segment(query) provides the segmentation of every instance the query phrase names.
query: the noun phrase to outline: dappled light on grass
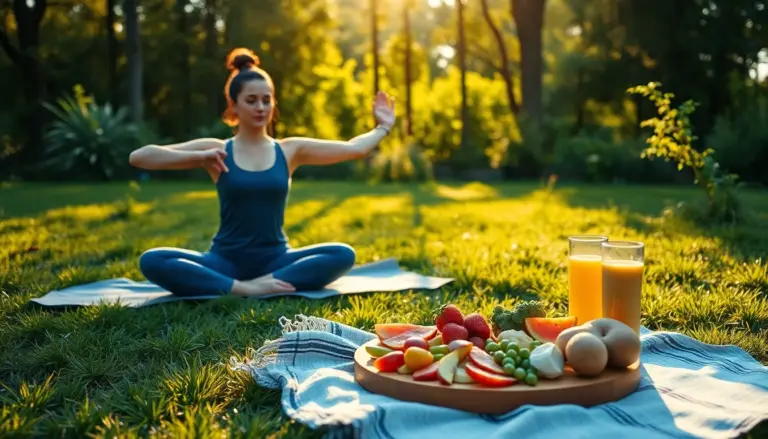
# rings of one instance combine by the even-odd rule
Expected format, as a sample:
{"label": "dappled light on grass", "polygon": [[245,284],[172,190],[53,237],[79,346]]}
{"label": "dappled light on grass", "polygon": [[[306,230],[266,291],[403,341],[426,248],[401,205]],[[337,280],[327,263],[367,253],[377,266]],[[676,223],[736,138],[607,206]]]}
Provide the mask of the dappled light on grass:
{"label": "dappled light on grass", "polygon": [[471,183],[458,188],[453,187],[442,184],[437,184],[434,189],[435,194],[446,199],[458,201],[468,201],[482,199],[495,198],[499,196],[497,189],[488,185],[480,183]]}
{"label": "dappled light on grass", "polygon": [[[150,184],[137,194],[137,204],[149,207],[137,215],[115,216],[125,192],[109,185],[72,193],[95,201],[74,208],[63,200],[43,197],[34,217],[13,216],[0,221],[0,379],[18,394],[25,385],[51,393],[35,410],[22,410],[18,404],[3,408],[3,416],[23,431],[43,436],[122,433],[127,436],[224,435],[259,437],[322,437],[282,416],[278,392],[260,388],[249,375],[226,368],[230,357],[244,359],[248,352],[280,336],[279,317],[300,314],[320,316],[371,331],[377,322],[431,323],[434,309],[447,302],[488,315],[496,304],[512,306],[520,300],[538,298],[551,306],[553,316],[567,313],[566,255],[568,234],[602,233],[614,238],[642,240],[647,246],[642,322],[652,329],[676,330],[714,344],[737,344],[764,363],[768,363],[768,254],[760,242],[768,242],[768,230],[753,222],[733,228],[701,229],[683,221],[659,216],[665,202],[643,199],[644,194],[657,193],[664,199],[685,199],[696,194],[688,190],[651,188],[567,187],[553,190],[532,184],[441,184],[372,186],[314,182],[296,185],[287,206],[286,230],[294,247],[338,240],[355,246],[358,264],[394,257],[403,267],[432,275],[454,277],[456,281],[437,291],[362,294],[315,301],[291,296],[255,302],[233,297],[199,303],[183,302],[138,309],[103,306],[58,311],[25,306],[28,300],[55,288],[121,276],[139,280],[138,257],[147,248],[170,245],[205,251],[218,223],[217,201],[209,185]],[[762,212],[767,204],[754,197],[752,205]],[[40,387],[50,377],[50,386]]]}
{"label": "dappled light on grass", "polygon": [[171,198],[171,200],[179,200],[183,201],[188,200],[205,200],[216,199],[217,195],[216,190],[208,190],[206,191],[194,191],[186,192],[177,196]]}

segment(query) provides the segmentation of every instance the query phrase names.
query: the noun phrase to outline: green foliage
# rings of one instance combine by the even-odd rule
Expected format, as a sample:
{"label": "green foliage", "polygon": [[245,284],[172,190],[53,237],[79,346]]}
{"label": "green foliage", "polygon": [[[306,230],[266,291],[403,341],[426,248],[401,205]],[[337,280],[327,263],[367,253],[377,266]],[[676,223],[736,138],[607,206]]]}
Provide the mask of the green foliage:
{"label": "green foliage", "polygon": [[374,156],[371,168],[368,172],[369,177],[375,182],[386,182],[401,181],[422,182],[431,181],[434,176],[431,162],[426,156],[422,148],[410,138],[404,141],[394,140]]}
{"label": "green foliage", "polygon": [[521,141],[521,137],[516,120],[509,112],[505,98],[504,83],[497,78],[489,78],[474,72],[469,72],[467,76],[468,108],[468,138],[464,150],[459,150],[461,138],[460,102],[460,70],[449,66],[445,75],[435,79],[429,88],[423,89],[416,88],[417,94],[414,111],[415,122],[414,133],[415,138],[422,146],[428,157],[435,163],[443,163],[458,169],[497,168],[503,164],[511,144]]}
{"label": "green foliage", "polygon": [[[355,246],[360,263],[395,257],[408,269],[457,279],[439,290],[350,296],[313,300],[298,297],[253,301],[230,296],[208,301],[161,304],[138,310],[109,305],[78,307],[62,311],[26,305],[30,299],[54,289],[120,276],[141,280],[137,259],[146,248],[167,245],[204,250],[217,223],[215,188],[208,182],[148,182],[133,196],[146,213],[124,220],[106,221],[126,192],[124,183],[43,185],[18,183],[1,191],[6,216],[0,219],[0,374],[0,437],[267,437],[300,439],[323,436],[326,431],[305,428],[285,415],[280,406],[280,392],[260,387],[249,374],[228,369],[229,358],[243,359],[249,350],[280,336],[279,319],[300,313],[328,318],[370,331],[378,321],[429,324],[434,309],[446,302],[490,317],[496,304],[510,310],[525,300],[540,300],[552,317],[567,313],[567,244],[563,233],[602,233],[646,243],[648,250],[641,318],[648,329],[678,331],[708,343],[739,346],[768,366],[768,298],[760,292],[768,290],[768,231],[761,226],[709,227],[705,232],[687,222],[667,223],[646,212],[658,212],[664,198],[695,200],[697,188],[573,186],[542,191],[538,184],[408,184],[370,185],[343,183],[294,182],[286,217],[291,243],[298,246],[342,239]],[[768,213],[768,199],[758,192],[744,194],[762,214]]]}
{"label": "green foliage", "polygon": [[78,85],[74,87],[74,96],[66,96],[57,100],[58,107],[47,103],[43,104],[58,118],[51,125],[45,135],[45,158],[39,165],[52,174],[73,178],[74,176],[107,180],[122,176],[126,168],[128,154],[135,146],[138,133],[137,128],[129,122],[129,116],[127,108],[114,109],[110,104],[98,105],[91,96],[86,96],[83,87]]}
{"label": "green foliage", "polygon": [[688,169],[693,172],[694,182],[705,191],[708,203],[700,219],[716,221],[738,221],[742,219],[742,207],[737,194],[737,176],[723,171],[712,156],[712,148],[699,153],[691,144],[698,138],[693,133],[690,116],[696,109],[696,103],[688,100],[676,107],[672,106],[673,93],[660,91],[661,83],[653,82],[646,85],[636,86],[628,89],[628,93],[647,97],[656,108],[658,116],[641,121],[640,127],[653,128],[653,134],[646,139],[648,146],[640,155],[644,158],[660,158],[676,164],[679,170]]}
{"label": "green foliage", "polygon": [[674,166],[662,160],[644,160],[641,156],[644,145],[644,139],[636,139],[616,140],[615,131],[608,129],[603,129],[592,132],[582,132],[572,137],[564,136],[557,136],[552,164],[552,172],[558,175],[562,180],[602,183],[615,183],[670,182],[681,178]]}
{"label": "green foliage", "polygon": [[706,145],[713,150],[713,155],[722,166],[738,174],[741,179],[760,183],[764,185],[768,184],[768,176],[765,172],[764,164],[768,161],[768,126],[765,122],[768,118],[768,96],[758,96],[745,99],[740,104],[738,110],[728,111],[718,116],[712,131],[706,138]]}
{"label": "green foliage", "polygon": [[211,138],[226,139],[231,137],[234,135],[232,127],[227,126],[221,119],[217,119],[211,123],[199,125],[195,132],[195,136],[201,138]]}
{"label": "green foliage", "polygon": [[[768,27],[761,3],[742,0],[728,2],[704,18],[699,8],[678,10],[672,2],[655,0],[650,3],[633,0],[619,4],[605,0],[548,0],[542,33],[543,85],[543,123],[533,127],[510,111],[500,69],[501,56],[495,37],[483,16],[480,2],[466,3],[468,116],[465,144],[460,148],[461,137],[459,72],[456,66],[456,9],[445,3],[435,8],[425,1],[411,2],[413,140],[432,163],[442,169],[495,172],[500,169],[510,178],[535,178],[556,172],[575,180],[612,181],[632,162],[619,151],[633,147],[639,134],[636,121],[639,96],[626,96],[626,87],[660,77],[679,94],[701,103],[688,118],[722,167],[751,182],[768,183],[759,166],[765,154],[761,104],[755,104],[765,85],[748,77],[760,62],[755,31]],[[371,129],[370,102],[374,92],[369,4],[345,0],[292,0],[177,2],[169,13],[167,1],[147,0],[141,4],[141,30],[144,116],[150,127],[140,123],[137,144],[180,142],[196,136],[229,137],[233,132],[217,120],[224,109],[225,53],[238,45],[253,48],[274,79],[280,114],[274,135],[348,139]],[[43,156],[41,146],[30,143],[31,133],[46,132],[42,117],[32,117],[37,96],[54,99],[81,83],[99,103],[108,102],[114,110],[129,104],[130,76],[119,54],[127,43],[119,32],[115,46],[107,39],[105,3],[88,0],[72,10],[47,6],[41,25],[37,55],[45,81],[29,74],[30,70],[11,56],[0,57],[0,72],[10,80],[0,85],[8,111],[0,117],[0,175],[14,177]],[[378,5],[379,88],[396,97],[399,120],[404,120],[405,104],[403,2]],[[521,104],[524,85],[519,67],[521,50],[508,0],[487,0],[492,17],[502,33],[517,105]],[[627,181],[674,181],[681,177],[652,161],[633,170]],[[101,153],[77,160],[90,178],[133,178],[136,172],[125,165],[108,177],[103,170],[117,166],[88,162]],[[323,178],[370,172],[361,164],[345,164],[324,169],[302,170],[299,175]],[[52,178],[76,178],[62,152],[37,175]],[[208,178],[198,171],[152,172],[156,178]],[[616,135],[607,140],[594,131],[608,127]],[[18,29],[10,27],[8,39],[18,46]],[[122,13],[115,15],[115,30],[124,25]],[[733,93],[733,84],[742,84],[739,94]],[[565,155],[584,170],[563,161]],[[684,36],[685,46],[674,43]]]}

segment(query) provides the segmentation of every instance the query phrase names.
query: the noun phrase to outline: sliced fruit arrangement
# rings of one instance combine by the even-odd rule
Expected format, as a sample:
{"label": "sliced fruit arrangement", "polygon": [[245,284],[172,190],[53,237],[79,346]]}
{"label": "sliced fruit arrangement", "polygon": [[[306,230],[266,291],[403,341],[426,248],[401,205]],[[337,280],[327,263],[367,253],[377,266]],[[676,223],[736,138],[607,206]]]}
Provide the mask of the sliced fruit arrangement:
{"label": "sliced fruit arrangement", "polygon": [[579,325],[575,317],[546,317],[546,310],[539,301],[526,301],[511,310],[496,306],[489,320],[477,312],[465,315],[456,304],[443,305],[434,311],[434,327],[407,323],[388,323],[374,325],[379,344],[366,346],[367,353],[375,359],[372,365],[381,372],[411,375],[414,381],[437,381],[445,385],[466,384],[490,387],[503,387],[521,383],[536,387],[540,379],[556,379],[564,374],[567,364],[579,375],[589,377],[598,376],[606,367],[622,368],[634,363],[640,356],[640,340],[632,329],[620,322],[610,319],[599,319]]}
{"label": "sliced fruit arrangement", "polygon": [[406,323],[388,323],[386,324],[375,324],[375,331],[382,345],[393,350],[403,350],[405,346],[406,341],[412,338],[419,338],[426,342],[432,338],[437,334],[437,328],[433,326],[425,326]]}
{"label": "sliced fruit arrangement", "polygon": [[525,318],[525,331],[533,338],[543,343],[554,343],[558,335],[563,331],[577,325],[577,319],[574,315],[569,317],[558,317],[554,318],[538,317]]}

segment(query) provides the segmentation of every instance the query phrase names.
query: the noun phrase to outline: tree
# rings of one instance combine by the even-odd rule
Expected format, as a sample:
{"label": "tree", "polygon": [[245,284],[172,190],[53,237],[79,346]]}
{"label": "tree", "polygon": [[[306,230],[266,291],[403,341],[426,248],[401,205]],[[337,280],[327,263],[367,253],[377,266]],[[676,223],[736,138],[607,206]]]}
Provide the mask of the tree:
{"label": "tree", "polygon": [[[19,71],[22,82],[22,87],[27,104],[24,113],[25,125],[27,129],[27,148],[21,159],[32,159],[40,154],[42,147],[42,134],[45,117],[42,105],[46,97],[46,80],[40,56],[40,28],[48,6],[47,0],[37,0],[30,4],[25,0],[13,0],[10,10],[2,8],[2,22],[0,22],[0,45]],[[14,22],[17,46],[12,43],[9,28],[10,21]]]}
{"label": "tree", "polygon": [[462,130],[461,131],[460,150],[466,148],[468,133],[468,114],[467,91],[466,79],[467,75],[466,54],[465,24],[464,15],[464,8],[465,10],[464,0],[456,0],[457,20],[457,47],[459,68],[461,73],[460,85],[461,93],[461,109],[460,113]]}
{"label": "tree", "polygon": [[522,80],[522,99],[523,109],[526,115],[536,127],[540,121],[542,114],[542,87],[543,65],[543,50],[542,37],[544,22],[544,12],[547,0],[510,0],[511,13],[514,18],[520,43]]}
{"label": "tree", "polygon": [[493,68],[499,72],[505,84],[507,99],[511,114],[518,114],[519,108],[514,91],[514,80],[510,68],[510,64],[505,41],[501,31],[491,15],[490,9],[488,4],[488,0],[481,0],[480,3],[484,19],[492,33],[498,50],[499,62],[497,65],[492,59],[488,62]]}
{"label": "tree", "polygon": [[125,38],[127,65],[128,90],[128,100],[131,111],[131,117],[134,123],[141,123],[143,120],[143,72],[140,24],[138,9],[139,5],[139,0],[123,0],[123,8],[125,24]]}
{"label": "tree", "polygon": [[412,68],[412,43],[410,19],[410,12],[411,4],[410,0],[405,0],[402,5],[403,11],[403,23],[405,38],[404,56],[405,84],[406,94],[405,131],[407,136],[413,135],[412,126],[412,85],[413,81]]}

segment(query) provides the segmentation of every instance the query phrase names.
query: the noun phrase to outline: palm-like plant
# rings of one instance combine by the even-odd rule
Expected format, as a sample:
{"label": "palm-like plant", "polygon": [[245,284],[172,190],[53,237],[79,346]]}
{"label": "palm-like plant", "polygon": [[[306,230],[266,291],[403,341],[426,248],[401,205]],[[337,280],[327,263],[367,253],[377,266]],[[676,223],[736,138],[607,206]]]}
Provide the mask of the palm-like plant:
{"label": "palm-like plant", "polygon": [[138,133],[136,126],[129,122],[129,114],[125,108],[115,110],[109,103],[99,106],[90,96],[86,96],[82,86],[78,85],[74,87],[74,96],[66,96],[57,100],[58,106],[43,104],[58,118],[51,125],[44,136],[45,148],[45,158],[41,165],[49,171],[73,173],[87,177],[108,180],[117,177],[120,171],[127,169],[127,156],[135,144]]}

